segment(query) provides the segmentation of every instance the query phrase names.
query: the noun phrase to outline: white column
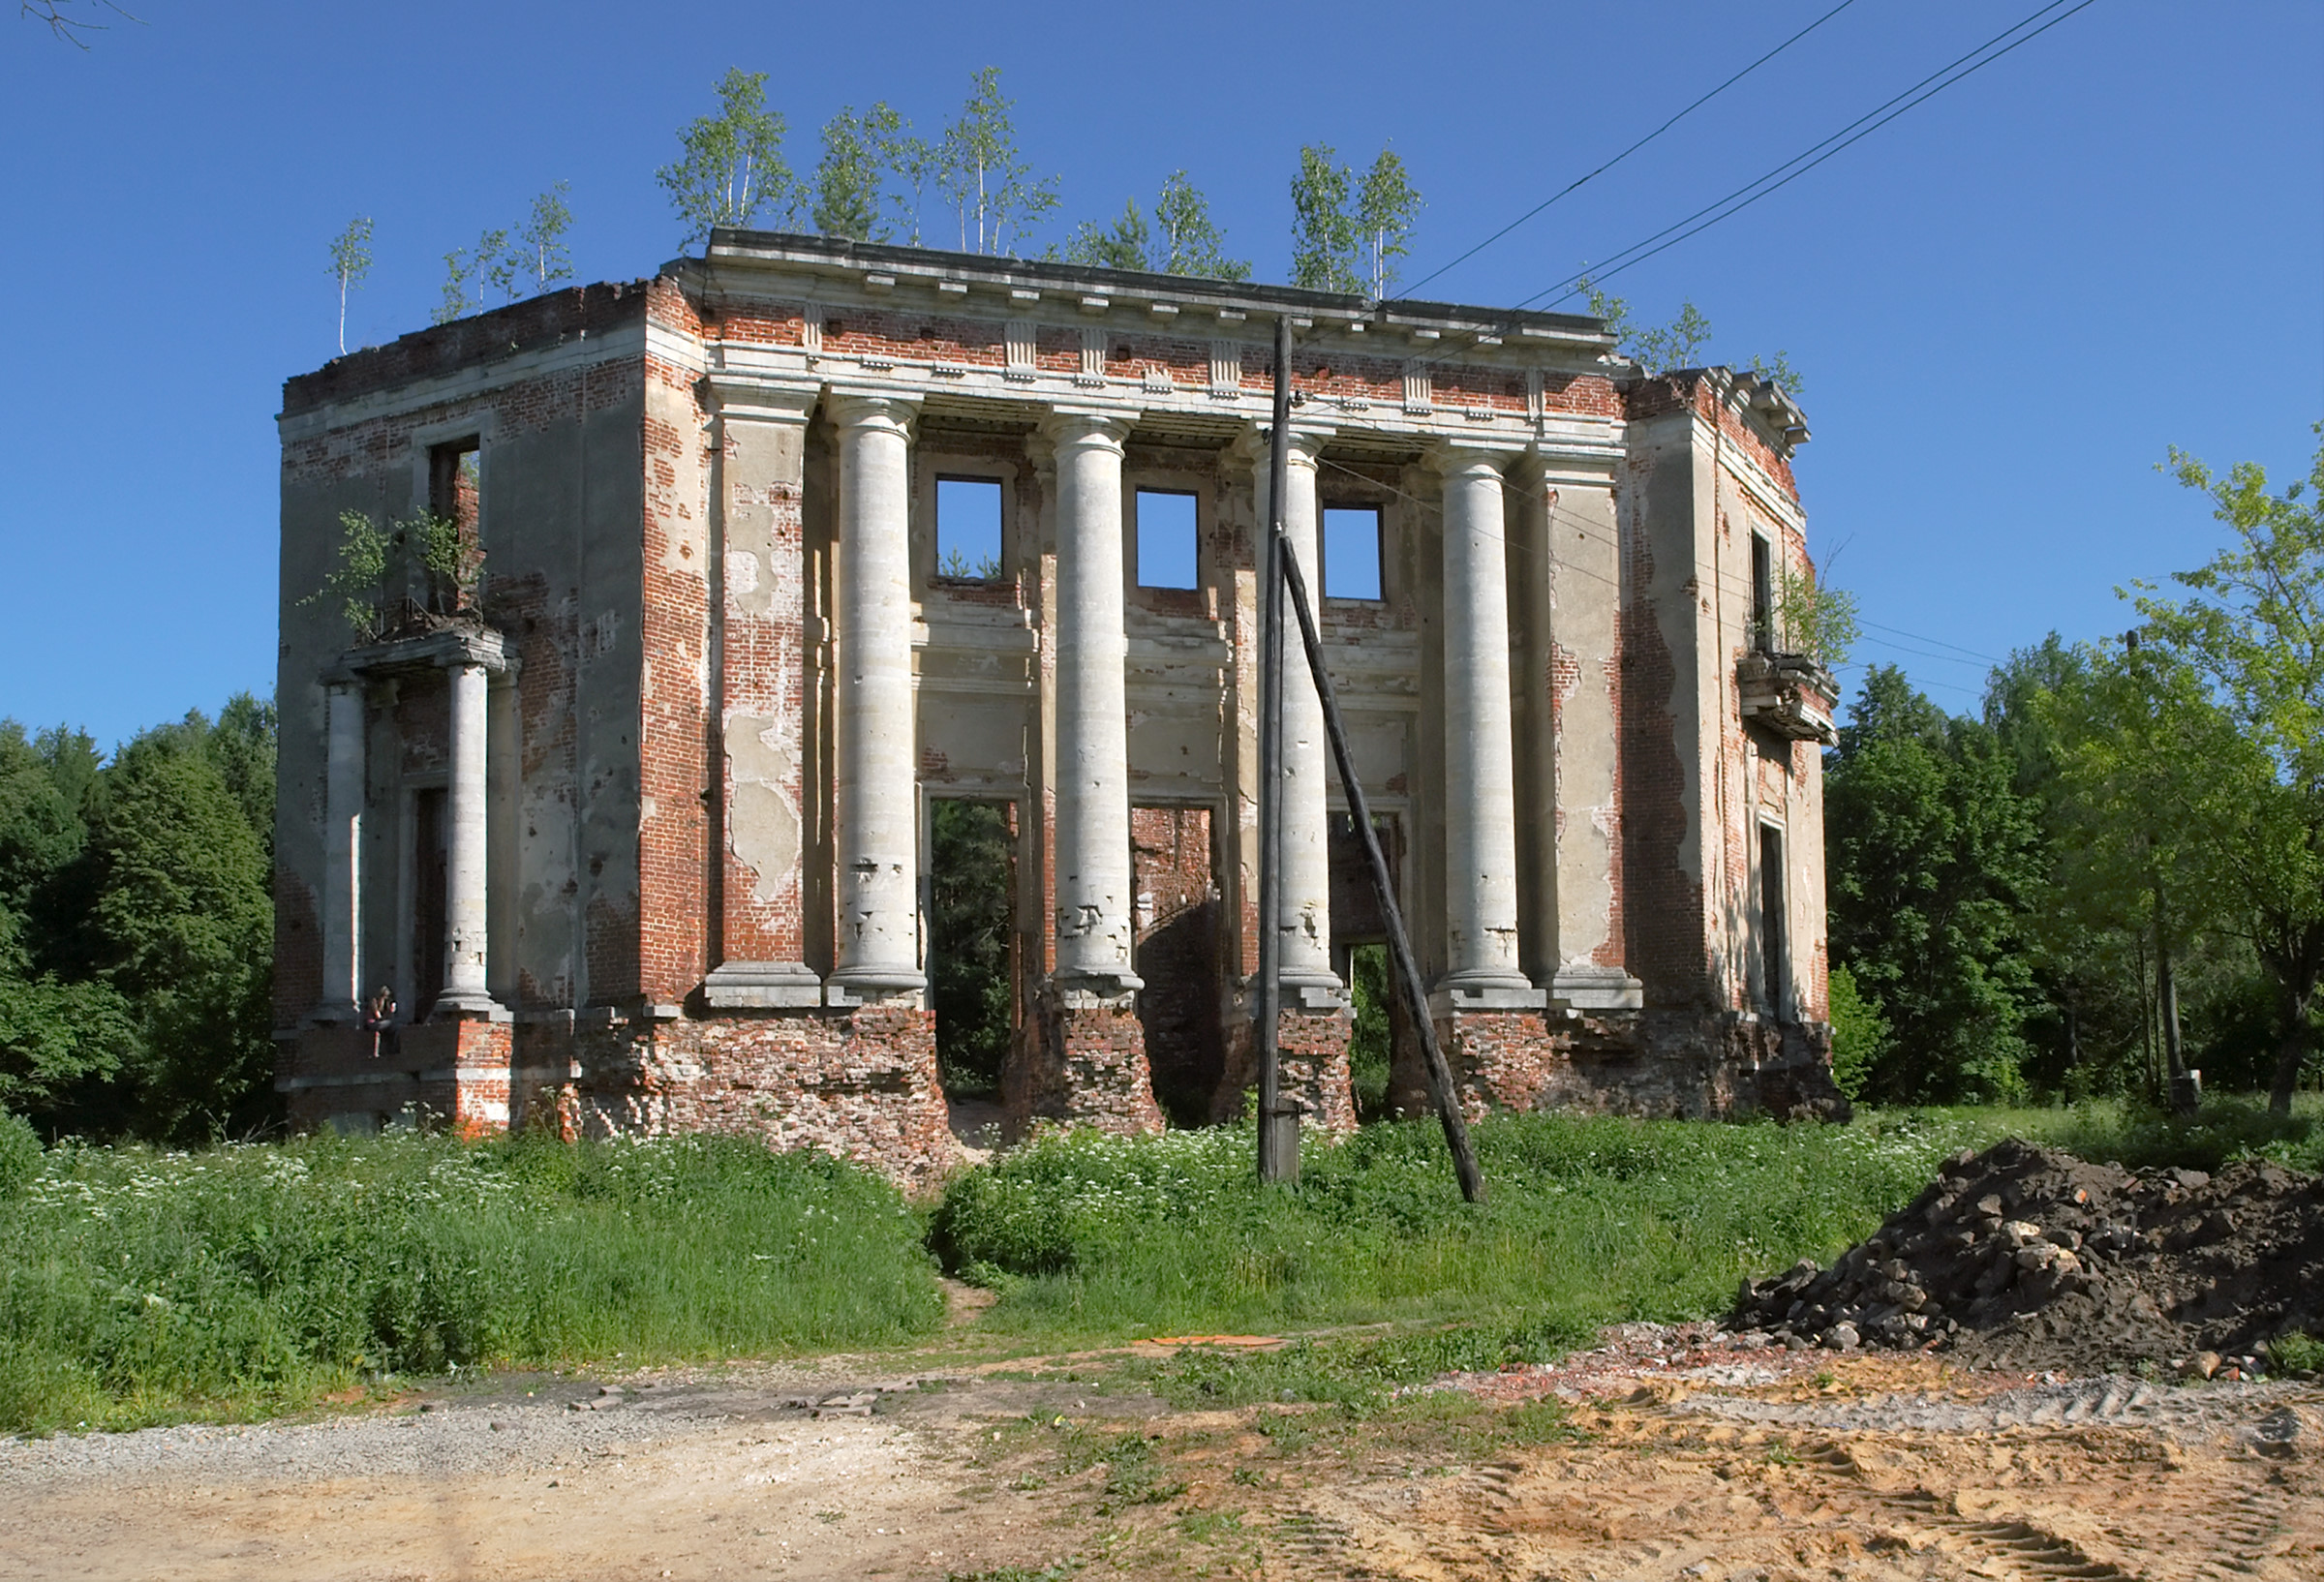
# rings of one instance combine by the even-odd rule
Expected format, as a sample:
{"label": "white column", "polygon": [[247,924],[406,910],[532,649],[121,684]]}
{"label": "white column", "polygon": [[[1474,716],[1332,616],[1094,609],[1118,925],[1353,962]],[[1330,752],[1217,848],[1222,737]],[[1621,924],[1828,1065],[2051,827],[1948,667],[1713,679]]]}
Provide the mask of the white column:
{"label": "white column", "polygon": [[311,1019],[320,1022],[351,1022],[358,1019],[364,992],[359,955],[359,877],[361,819],[365,795],[364,693],[360,681],[331,682],[327,687],[327,755],[321,910],[322,995]]}
{"label": "white column", "polygon": [[837,1006],[923,991],[926,982],[918,963],[916,737],[912,679],[908,444],[911,403],[881,397],[836,398],[830,408],[840,438],[839,524],[834,549],[837,921],[835,971],[827,988],[827,1001]]}
{"label": "white column", "polygon": [[[1307,663],[1303,640],[1287,595],[1285,601],[1282,806],[1283,812],[1283,865],[1277,922],[1282,982],[1287,1008],[1331,1009],[1343,1002],[1342,987],[1332,969],[1330,951],[1328,776],[1329,750],[1321,703]],[[1290,436],[1285,518],[1286,539],[1303,576],[1311,607],[1320,624],[1322,593],[1320,569],[1317,457],[1327,435],[1310,430]],[[1263,452],[1258,464],[1259,521],[1264,531],[1269,515],[1269,472]]]}
{"label": "white column", "polygon": [[1502,459],[1490,452],[1449,445],[1430,459],[1444,478],[1444,701],[1447,955],[1449,969],[1441,987],[1452,993],[1454,1005],[1540,1003],[1541,997],[1521,971],[1518,946],[1513,737]]}
{"label": "white column", "polygon": [[1128,789],[1121,467],[1126,424],[1110,415],[1058,412],[1045,428],[1055,446],[1057,551],[1055,871],[1056,976],[1072,988],[1103,995],[1135,991],[1133,896]]}
{"label": "white column", "polygon": [[484,662],[465,656],[448,664],[450,745],[446,877],[447,955],[444,989],[431,1014],[505,1015],[491,996],[488,985],[488,671]]}

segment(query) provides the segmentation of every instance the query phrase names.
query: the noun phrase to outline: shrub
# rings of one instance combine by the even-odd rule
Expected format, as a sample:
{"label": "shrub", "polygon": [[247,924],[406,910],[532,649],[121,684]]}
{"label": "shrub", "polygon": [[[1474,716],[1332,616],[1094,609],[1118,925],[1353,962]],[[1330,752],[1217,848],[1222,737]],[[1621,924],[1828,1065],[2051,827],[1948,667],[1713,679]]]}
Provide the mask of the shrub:
{"label": "shrub", "polygon": [[39,1170],[43,1152],[38,1135],[26,1119],[8,1110],[0,1110],[0,1202],[16,1197]]}

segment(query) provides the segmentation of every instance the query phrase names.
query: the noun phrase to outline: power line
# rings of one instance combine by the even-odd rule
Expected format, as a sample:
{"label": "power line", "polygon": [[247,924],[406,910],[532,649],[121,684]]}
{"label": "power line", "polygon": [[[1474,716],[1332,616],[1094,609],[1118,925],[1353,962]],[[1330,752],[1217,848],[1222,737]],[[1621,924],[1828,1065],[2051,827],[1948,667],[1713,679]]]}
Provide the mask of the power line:
{"label": "power line", "polygon": [[1407,295],[1483,251],[1663,135],[1686,117],[1854,4],[1854,0],[1842,2],[1690,104],[1649,133],[1457,257],[1412,284]]}
{"label": "power line", "polygon": [[1963,657],[1907,644],[1867,633],[1861,638],[1864,642],[1883,649],[1928,660],[1989,669],[1994,667],[1986,661]]}
{"label": "power line", "polygon": [[[1591,274],[1573,276],[1563,283],[1565,289],[1555,300],[1563,300],[1579,289],[1579,282],[1585,278],[1595,281],[1608,279],[1738,213],[1774,193],[1922,103],[2025,45],[2096,2],[2085,0],[1996,50],[1992,46],[2057,8],[2064,0],[2053,1],[1899,95],[1816,145],[1684,221],[1614,256],[1618,259],[1626,254],[1636,254],[1609,269],[1602,268]],[[1560,289],[1553,286],[1527,302],[1535,301]],[[1690,223],[1705,213],[1711,216],[1697,224]],[[1653,247],[1646,246],[1664,236],[1669,238]],[[1963,62],[1983,55],[1960,71]],[[1668,234],[1681,227],[1690,227],[1674,236]],[[1808,154],[1817,154],[1816,158],[1807,161]],[[1935,86],[1920,90],[1933,81]]]}
{"label": "power line", "polygon": [[1967,657],[1997,665],[2006,664],[2006,660],[1977,651],[1970,650],[1943,640],[1860,619],[1859,624],[1869,628],[1884,631],[1952,651]]}
{"label": "power line", "polygon": [[[1602,265],[1566,278],[1518,303],[1514,311],[1522,312],[1548,297],[1553,304],[1575,294],[1583,281],[1594,283],[1605,281],[1748,208],[1877,130],[2095,3],[2085,0],[2055,16],[2049,16],[2068,0],[2050,0],[2035,11],[1807,149],[1685,218],[1611,256],[1611,269]],[[1490,331],[1478,332],[1465,347],[1450,346],[1416,366],[1430,367],[1511,331],[1520,322],[1513,318]],[[2047,15],[2049,19],[2030,32],[2023,31]]]}

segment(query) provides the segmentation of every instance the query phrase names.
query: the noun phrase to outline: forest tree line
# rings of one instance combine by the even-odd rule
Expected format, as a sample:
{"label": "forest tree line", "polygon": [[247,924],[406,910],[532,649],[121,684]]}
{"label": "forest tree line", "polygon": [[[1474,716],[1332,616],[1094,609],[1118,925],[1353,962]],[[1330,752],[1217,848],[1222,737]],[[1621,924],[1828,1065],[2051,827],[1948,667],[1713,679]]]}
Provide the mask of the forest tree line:
{"label": "forest tree line", "polygon": [[183,1145],[260,1134],[276,1122],[270,1041],[273,917],[271,882],[277,717],[273,705],[241,693],[211,719],[200,714],[144,731],[105,759],[88,734],[60,727],[29,735],[16,720],[0,721],[0,1109],[27,1115],[46,1136],[133,1137]]}
{"label": "forest tree line", "polygon": [[1825,821],[1836,1063],[1844,1088],[1885,1102],[1988,1100],[2121,1091],[2169,1099],[2175,1071],[2199,1068],[2210,1086],[2267,1091],[2277,1110],[2316,1074],[2315,993],[2324,966],[2324,443],[2305,479],[2276,495],[2252,463],[2219,473],[2174,450],[2168,471],[2210,500],[2227,545],[2202,566],[2123,591],[2137,624],[2110,641],[2066,645],[2054,634],[1993,671],[1977,715],[1948,715],[1885,666],[1865,675],[1826,766]]}

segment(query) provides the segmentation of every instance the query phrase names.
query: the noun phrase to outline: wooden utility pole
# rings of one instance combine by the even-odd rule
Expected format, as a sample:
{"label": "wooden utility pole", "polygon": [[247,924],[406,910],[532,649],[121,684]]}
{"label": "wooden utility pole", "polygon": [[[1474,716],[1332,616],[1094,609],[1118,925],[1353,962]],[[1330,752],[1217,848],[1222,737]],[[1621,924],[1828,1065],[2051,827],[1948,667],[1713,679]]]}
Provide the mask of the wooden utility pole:
{"label": "wooden utility pole", "polygon": [[1397,984],[1422,1050],[1431,1090],[1464,1199],[1474,1204],[1484,1200],[1483,1182],[1447,1060],[1437,1040],[1424,988],[1360,779],[1325,658],[1303,574],[1289,547],[1284,531],[1290,410],[1290,325],[1280,315],[1276,321],[1274,396],[1268,540],[1264,557],[1260,818],[1261,822],[1259,1019],[1260,1097],[1259,1169],[1262,1180],[1297,1180],[1299,1106],[1281,1103],[1279,1064],[1279,891],[1281,875],[1282,800],[1276,789],[1280,777],[1285,603],[1296,613],[1310,674],[1317,688],[1334,762],[1365,857],[1374,894],[1387,928]]}
{"label": "wooden utility pole", "polygon": [[1275,324],[1273,419],[1270,441],[1269,516],[1262,569],[1259,751],[1260,868],[1258,882],[1259,961],[1255,1031],[1259,1065],[1258,1170],[1262,1182],[1296,1182],[1299,1169],[1299,1109],[1282,1104],[1279,1045],[1282,837],[1283,597],[1284,534],[1291,398],[1289,363],[1291,331],[1287,316],[1278,314]]}

